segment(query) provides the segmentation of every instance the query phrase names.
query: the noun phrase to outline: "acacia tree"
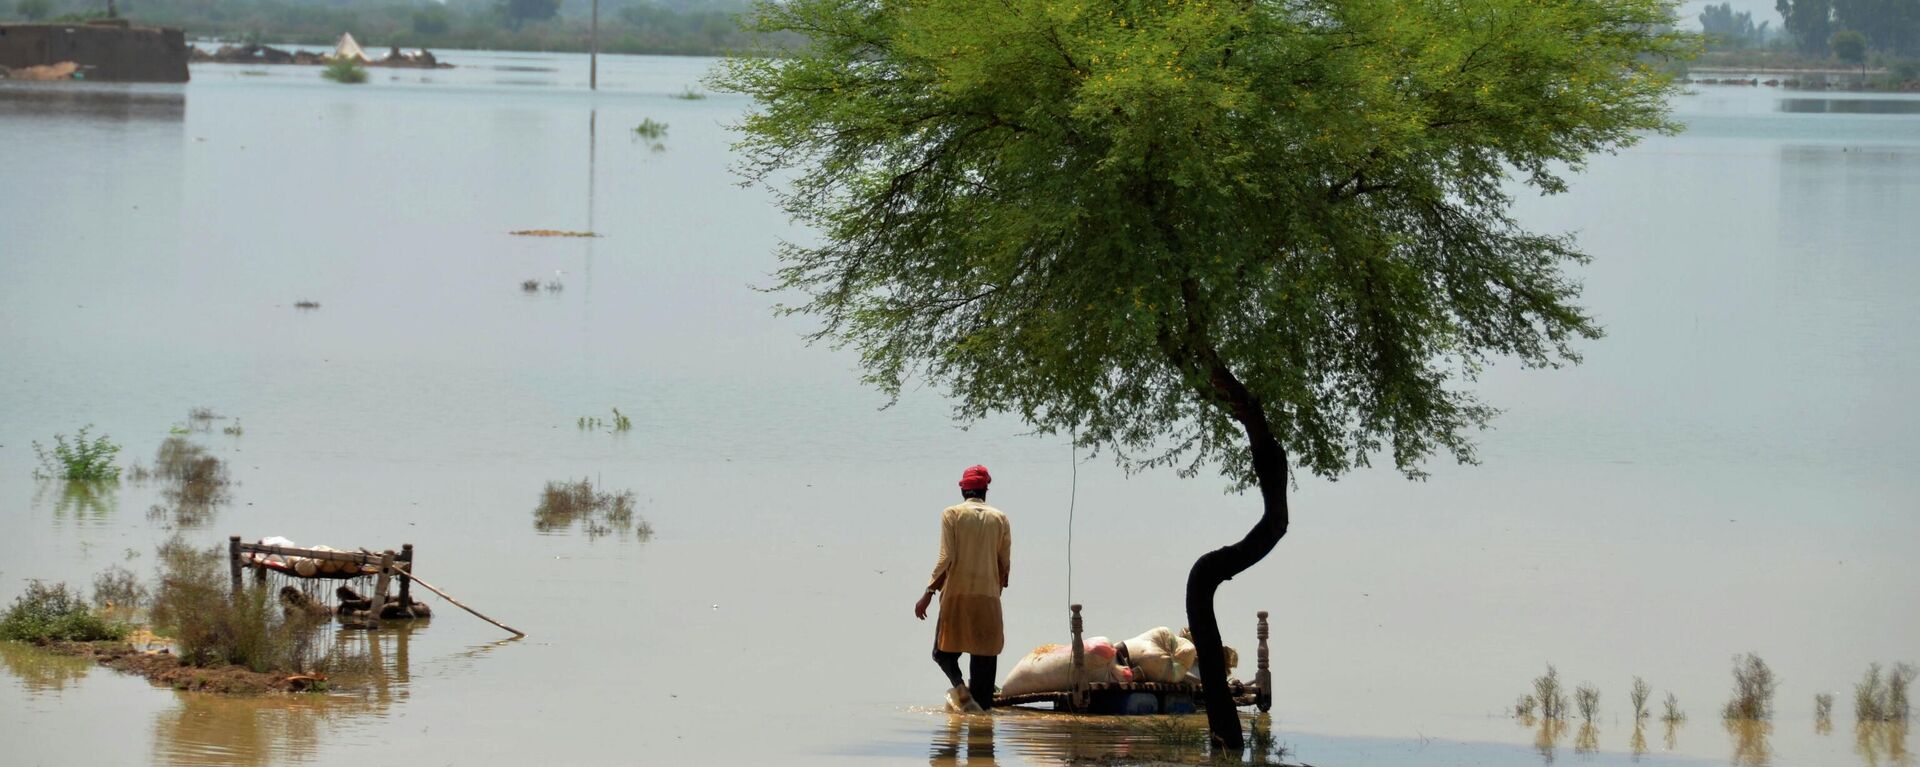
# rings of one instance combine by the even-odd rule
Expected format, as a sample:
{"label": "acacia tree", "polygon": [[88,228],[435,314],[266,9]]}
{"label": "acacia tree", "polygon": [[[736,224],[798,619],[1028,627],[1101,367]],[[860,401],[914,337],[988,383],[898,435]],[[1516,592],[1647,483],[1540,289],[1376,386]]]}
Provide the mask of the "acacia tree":
{"label": "acacia tree", "polygon": [[1187,477],[1214,466],[1239,488],[1258,487],[1263,513],[1241,540],[1198,557],[1188,577],[1186,605],[1217,745],[1242,746],[1212,602],[1217,587],[1265,557],[1288,530],[1288,488],[1294,469],[1330,478],[1384,456],[1411,477],[1434,452],[1471,461],[1469,435],[1493,415],[1464,385],[1495,356],[1546,367],[1577,359],[1572,342],[1599,335],[1562,267],[1585,259],[1568,237],[1527,232],[1509,218],[1510,175],[1549,193],[1590,154],[1630,144],[1644,131],[1669,130],[1664,101],[1672,86],[1653,61],[1680,51],[1666,0],[1137,0],[1101,3],[1060,0],[793,0],[759,5],[750,24],[761,33],[798,33],[809,41],[782,59],[730,59],[712,83],[757,99],[741,126],[742,174],[774,185],[782,206],[818,238],[781,246],[779,285],[806,298],[782,309],[819,317],[818,339],[859,349],[868,381],[895,396],[911,375],[945,386],[961,420],[1013,412],[1042,433],[1071,434],[1083,448],[1112,450],[1129,470],[1171,466]]}

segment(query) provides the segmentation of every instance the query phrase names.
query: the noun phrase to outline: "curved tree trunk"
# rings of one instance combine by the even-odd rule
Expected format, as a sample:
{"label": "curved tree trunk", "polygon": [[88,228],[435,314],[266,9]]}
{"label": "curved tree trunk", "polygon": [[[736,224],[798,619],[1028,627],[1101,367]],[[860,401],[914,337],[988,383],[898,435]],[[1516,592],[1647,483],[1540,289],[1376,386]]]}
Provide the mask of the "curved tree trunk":
{"label": "curved tree trunk", "polygon": [[1263,559],[1287,532],[1289,512],[1286,495],[1288,478],[1286,453],[1274,435],[1260,403],[1216,356],[1209,360],[1210,383],[1247,432],[1253,469],[1264,501],[1261,520],[1238,542],[1203,554],[1192,567],[1187,584],[1186,603],[1189,625],[1196,647],[1212,741],[1216,749],[1237,753],[1244,747],[1237,711],[1227,684],[1227,672],[1221,634],[1213,606],[1217,587]]}

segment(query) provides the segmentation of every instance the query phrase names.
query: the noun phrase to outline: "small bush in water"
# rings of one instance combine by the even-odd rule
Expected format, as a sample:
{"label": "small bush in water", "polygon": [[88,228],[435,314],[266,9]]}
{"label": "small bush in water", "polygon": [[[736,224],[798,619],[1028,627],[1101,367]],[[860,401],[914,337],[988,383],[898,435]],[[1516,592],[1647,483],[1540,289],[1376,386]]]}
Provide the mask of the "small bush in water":
{"label": "small bush in water", "polygon": [[1735,656],[1733,672],[1735,682],[1733,696],[1724,707],[1723,718],[1729,720],[1754,721],[1770,721],[1773,711],[1773,698],[1777,681],[1769,667],[1757,654],[1749,653],[1743,657]]}
{"label": "small bush in water", "polygon": [[200,666],[234,664],[259,672],[297,672],[311,669],[314,660],[313,623],[282,610],[266,586],[250,585],[238,596],[232,595],[225,552],[221,548],[197,549],[177,536],[159,547],[160,581],[150,614],[157,629],[176,640],[180,659],[184,664]]}
{"label": "small bush in water", "polygon": [[0,640],[32,642],[117,640],[125,637],[128,632],[126,625],[109,622],[96,615],[81,597],[64,584],[49,586],[38,581],[30,581],[26,590],[0,618]]}
{"label": "small bush in water", "polygon": [[1635,721],[1647,718],[1649,714],[1647,704],[1650,694],[1650,687],[1639,677],[1635,677],[1630,692],[1630,699],[1635,715]]}
{"label": "small bush in water", "polygon": [[1856,717],[1859,722],[1906,722],[1910,715],[1909,688],[1916,674],[1916,667],[1904,663],[1896,664],[1883,679],[1881,663],[1872,663],[1860,684],[1856,685]]}
{"label": "small bush in water", "polygon": [[31,444],[42,466],[33,473],[37,478],[76,481],[96,481],[117,479],[121,470],[114,464],[114,458],[121,448],[105,435],[89,436],[92,425],[81,427],[70,442],[65,435],[55,434],[54,447],[49,451],[36,441]]}
{"label": "small bush in water", "polygon": [[1556,668],[1549,663],[1546,675],[1539,676],[1534,680],[1535,698],[1539,703],[1543,720],[1558,721],[1565,717],[1568,701],[1558,677]]}
{"label": "small bush in water", "polygon": [[356,58],[342,56],[331,59],[321,73],[324,78],[343,84],[356,84],[363,83],[369,78],[366,70]]}
{"label": "small bush in water", "polygon": [[1588,683],[1584,683],[1576,689],[1575,699],[1583,721],[1591,723],[1598,714],[1600,694],[1596,687]]}
{"label": "small bush in water", "polygon": [[1666,696],[1664,702],[1664,711],[1661,717],[1662,721],[1670,725],[1682,722],[1686,719],[1686,714],[1678,708],[1676,696],[1670,692]]}
{"label": "small bush in water", "polygon": [[655,121],[650,118],[646,118],[633,128],[633,132],[640,137],[651,140],[656,140],[666,135],[668,124]]}

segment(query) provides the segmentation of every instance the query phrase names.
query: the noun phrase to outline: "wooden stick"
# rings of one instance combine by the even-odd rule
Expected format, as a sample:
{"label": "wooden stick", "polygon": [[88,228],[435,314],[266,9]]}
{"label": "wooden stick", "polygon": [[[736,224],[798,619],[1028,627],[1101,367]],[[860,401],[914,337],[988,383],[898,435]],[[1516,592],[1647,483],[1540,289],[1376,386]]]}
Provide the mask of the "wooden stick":
{"label": "wooden stick", "polygon": [[458,607],[498,627],[506,630],[514,634],[518,637],[526,637],[525,633],[491,618],[464,604],[415,575],[408,574],[414,584],[425,588]]}
{"label": "wooden stick", "polygon": [[379,567],[376,586],[371,601],[368,619],[370,625],[377,627],[387,598],[386,593],[388,589],[396,555],[392,550],[386,550],[383,554]]}

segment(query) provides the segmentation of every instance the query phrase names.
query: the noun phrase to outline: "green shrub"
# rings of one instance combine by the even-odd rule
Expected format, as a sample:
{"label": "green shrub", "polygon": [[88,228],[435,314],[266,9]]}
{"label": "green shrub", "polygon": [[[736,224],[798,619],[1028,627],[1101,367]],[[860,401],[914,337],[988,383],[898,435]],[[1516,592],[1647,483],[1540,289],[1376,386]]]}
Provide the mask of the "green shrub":
{"label": "green shrub", "polygon": [[149,594],[146,586],[140,582],[130,570],[118,565],[112,565],[95,576],[92,593],[94,605],[99,608],[138,609],[146,600]]}
{"label": "green shrub", "polygon": [[350,57],[341,56],[330,59],[321,74],[324,78],[343,84],[358,84],[366,82],[368,75],[366,70],[358,59]]}
{"label": "green shrub", "polygon": [[150,614],[157,631],[174,638],[182,663],[198,666],[233,664],[258,672],[297,672],[309,669],[312,661],[314,622],[282,610],[269,587],[250,583],[239,595],[232,595],[225,551],[220,548],[196,549],[177,536],[159,547],[160,581]]}
{"label": "green shrub", "polygon": [[114,463],[114,456],[122,449],[105,435],[89,437],[92,426],[88,425],[79,429],[70,443],[65,435],[55,434],[55,446],[49,451],[36,441],[31,444],[42,466],[33,473],[39,478],[54,478],[72,481],[95,481],[116,479],[121,471]]}
{"label": "green shrub", "polygon": [[1919,669],[1907,663],[1896,664],[1883,679],[1881,663],[1872,663],[1860,684],[1855,687],[1856,717],[1859,722],[1907,722],[1910,715],[1909,689]]}
{"label": "green shrub", "polygon": [[83,599],[63,583],[50,586],[38,581],[30,581],[26,590],[0,618],[0,640],[20,641],[42,643],[52,641],[94,641],[123,639],[129,632],[126,625],[106,621],[94,613]]}
{"label": "green shrub", "polygon": [[647,118],[633,128],[633,132],[640,137],[651,140],[657,140],[666,134],[669,125]]}

